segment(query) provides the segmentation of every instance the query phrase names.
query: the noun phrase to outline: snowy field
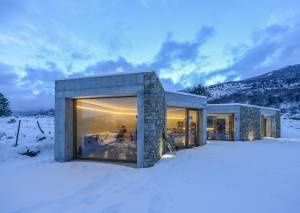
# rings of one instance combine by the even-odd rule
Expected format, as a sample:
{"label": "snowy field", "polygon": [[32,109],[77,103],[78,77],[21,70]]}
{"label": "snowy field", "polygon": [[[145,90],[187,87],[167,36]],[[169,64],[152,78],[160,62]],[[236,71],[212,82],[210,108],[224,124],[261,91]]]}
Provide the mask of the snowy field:
{"label": "snowy field", "polygon": [[[39,130],[34,117],[22,117],[22,121],[18,147],[13,147],[18,123],[6,123],[12,118],[0,118],[0,212],[101,212],[105,213],[130,212],[144,213],[179,212],[254,213],[274,213],[278,212],[287,213],[300,213],[300,121],[282,120],[283,139],[267,139],[262,141],[246,142],[209,142],[206,146],[179,151],[175,157],[166,156],[154,167],[146,169],[138,169],[106,163],[92,162],[78,162],[56,163],[53,159],[53,117],[38,117],[44,136]],[[19,155],[27,149],[41,151],[37,157],[31,157]],[[45,136],[45,140],[37,141]]]}

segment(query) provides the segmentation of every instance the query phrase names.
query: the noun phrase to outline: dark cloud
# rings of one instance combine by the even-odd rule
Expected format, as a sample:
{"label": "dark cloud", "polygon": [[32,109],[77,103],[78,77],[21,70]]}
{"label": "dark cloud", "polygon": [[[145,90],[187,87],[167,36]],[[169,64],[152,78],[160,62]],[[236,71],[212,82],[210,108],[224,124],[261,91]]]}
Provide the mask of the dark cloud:
{"label": "dark cloud", "polygon": [[237,57],[232,65],[224,70],[219,71],[223,73],[227,71],[236,73],[236,75],[242,77],[240,78],[245,78],[263,73],[264,72],[270,71],[270,69],[276,68],[288,65],[291,63],[299,63],[299,61],[289,61],[288,58],[293,57],[300,58],[300,44],[297,38],[299,38],[300,34],[300,24],[294,26],[284,25],[272,25],[260,30],[256,31],[255,36],[253,36],[253,45],[247,48],[245,52],[241,55]]}
{"label": "dark cloud", "polygon": [[229,81],[237,79],[235,78],[243,79],[264,73],[274,69],[297,63],[299,63],[300,53],[300,44],[299,40],[300,36],[300,23],[292,26],[288,25],[281,25],[275,24],[255,31],[252,36],[252,45],[240,44],[235,47],[230,51],[234,59],[232,64],[225,68],[217,70],[212,70],[208,73],[194,73],[182,77],[182,81],[187,81],[196,84],[201,83],[205,85],[207,80],[215,80],[211,82],[217,82],[217,77],[222,76],[222,81]]}
{"label": "dark cloud", "polygon": [[185,88],[182,84],[178,83],[174,83],[171,79],[161,79],[161,82],[166,90],[170,91],[174,91],[181,90]]}
{"label": "dark cloud", "polygon": [[14,111],[15,110],[22,110],[43,109],[47,109],[53,106],[53,95],[49,95],[49,93],[45,90],[52,91],[53,89],[53,85],[46,86],[47,89],[41,90],[38,94],[34,94],[33,90],[37,90],[40,88],[34,88],[37,86],[36,81],[42,82],[40,84],[41,88],[51,82],[53,83],[52,78],[46,77],[42,77],[42,74],[37,71],[33,71],[33,69],[28,69],[27,77],[23,78],[16,74],[16,72],[13,67],[5,64],[0,63],[0,92],[4,94],[9,100]]}
{"label": "dark cloud", "polygon": [[200,30],[197,35],[195,40],[190,42],[188,41],[184,41],[182,42],[173,40],[172,38],[172,34],[169,34],[166,39],[163,43],[159,51],[156,56],[155,55],[154,61],[151,65],[153,68],[158,70],[164,68],[170,68],[173,63],[178,60],[181,61],[191,61],[196,60],[199,55],[199,50],[200,46],[204,44],[207,40],[215,34],[215,31],[213,27],[207,26],[203,26]]}
{"label": "dark cloud", "polygon": [[25,68],[26,74],[27,75],[23,78],[22,79],[23,82],[31,82],[38,81],[49,82],[53,82],[54,80],[64,78],[65,76],[61,70],[60,70],[56,64],[56,63],[48,61],[47,63],[46,61],[46,67],[44,68],[36,68],[28,66]]}
{"label": "dark cloud", "polygon": [[100,61],[95,64],[90,66],[78,75],[95,75],[100,74],[111,73],[134,72],[149,71],[149,66],[145,64],[140,64],[136,65],[127,61],[127,60],[122,57],[117,58],[119,59],[114,60]]}
{"label": "dark cloud", "polygon": [[0,84],[2,89],[7,85],[11,84],[15,84],[16,83],[18,79],[18,75],[14,72],[13,67],[6,64],[0,63]]}
{"label": "dark cloud", "polygon": [[79,52],[72,52],[70,55],[71,58],[75,60],[86,60],[90,58],[91,56],[90,54]]}
{"label": "dark cloud", "polygon": [[66,77],[63,73],[54,62],[47,62],[45,67],[42,68],[38,67],[30,67],[28,66],[25,68],[26,74],[21,80],[20,82],[20,86],[27,89],[27,93],[29,93],[30,94],[28,100],[31,100],[33,103],[37,103],[36,107],[40,107],[40,108],[44,109],[45,103],[46,102],[40,102],[42,96],[46,96],[44,97],[43,97],[48,105],[49,103],[48,108],[54,106],[53,100],[54,90],[54,84],[55,80],[62,79]]}

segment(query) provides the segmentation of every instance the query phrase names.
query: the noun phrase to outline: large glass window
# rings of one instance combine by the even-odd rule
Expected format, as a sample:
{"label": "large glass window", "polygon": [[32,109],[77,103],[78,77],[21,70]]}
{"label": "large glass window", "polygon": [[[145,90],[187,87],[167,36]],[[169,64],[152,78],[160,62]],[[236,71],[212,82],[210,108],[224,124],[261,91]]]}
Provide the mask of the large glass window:
{"label": "large glass window", "polygon": [[76,158],[86,158],[108,160],[113,160],[136,161],[136,147],[137,125],[137,97],[115,97],[112,98],[77,99],[75,102],[76,116],[75,114],[76,128]]}
{"label": "large glass window", "polygon": [[197,137],[198,119],[198,111],[194,110],[188,110],[188,118],[189,116],[188,123],[188,146],[193,146],[197,145]]}
{"label": "large glass window", "polygon": [[194,146],[198,145],[198,112],[197,110],[193,110],[182,108],[172,107],[168,107],[167,110],[167,132],[168,136],[177,148],[182,148],[187,147]]}
{"label": "large glass window", "polygon": [[185,147],[186,127],[186,110],[183,108],[168,107],[167,110],[167,133],[169,137],[178,148],[180,148]]}
{"label": "large glass window", "polygon": [[234,138],[234,114],[209,114],[207,117],[207,134],[208,140],[233,140]]}

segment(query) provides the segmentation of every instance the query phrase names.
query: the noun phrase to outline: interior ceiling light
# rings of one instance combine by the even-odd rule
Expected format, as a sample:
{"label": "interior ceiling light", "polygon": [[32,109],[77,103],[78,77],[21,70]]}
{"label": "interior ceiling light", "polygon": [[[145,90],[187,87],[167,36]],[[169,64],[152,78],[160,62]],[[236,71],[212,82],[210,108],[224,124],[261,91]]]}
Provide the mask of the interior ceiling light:
{"label": "interior ceiling light", "polygon": [[120,115],[130,115],[137,116],[137,113],[127,112],[123,112],[113,111],[101,109],[91,108],[89,107],[78,106],[76,107],[80,109],[84,109],[88,110],[101,112],[113,114]]}

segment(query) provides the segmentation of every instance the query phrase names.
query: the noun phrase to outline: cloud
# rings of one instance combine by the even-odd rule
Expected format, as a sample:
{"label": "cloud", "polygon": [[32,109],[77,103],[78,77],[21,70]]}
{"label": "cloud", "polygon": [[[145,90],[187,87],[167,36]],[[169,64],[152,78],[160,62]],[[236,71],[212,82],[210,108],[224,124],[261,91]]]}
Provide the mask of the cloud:
{"label": "cloud", "polygon": [[228,66],[221,69],[213,70],[207,73],[202,73],[200,74],[195,72],[187,75],[182,76],[181,81],[186,82],[191,82],[194,84],[202,83],[201,84],[207,85],[240,79],[244,79],[250,77],[264,73],[272,70],[278,68],[297,63],[299,63],[300,53],[300,45],[299,41],[300,33],[300,24],[298,23],[293,25],[283,24],[273,24],[257,30],[251,35],[251,44],[239,44],[232,48],[231,51],[226,51],[232,54],[232,63]]}
{"label": "cloud", "polygon": [[[6,64],[0,63],[0,92],[4,94],[9,100],[13,109],[17,111],[22,110],[43,109],[47,109],[53,106],[54,101],[53,100],[53,91],[51,96],[49,96],[49,93],[46,93],[46,90],[43,90],[37,94],[34,94],[36,82],[39,77],[32,73],[29,75],[33,78],[29,81],[28,76],[24,78],[18,75],[14,67]],[[43,77],[42,83],[40,84],[41,88],[47,84],[44,80],[47,78]],[[53,89],[53,84],[50,90],[51,92]],[[21,82],[25,79],[28,79],[24,82]],[[47,80],[50,82],[50,79]]]}
{"label": "cloud", "polygon": [[[52,52],[47,55],[43,49],[43,63],[32,65],[26,65],[23,70],[23,76],[18,76],[14,70],[15,67],[4,64],[0,64],[0,89],[8,94],[14,106],[14,109],[25,109],[24,106],[31,108],[41,108],[45,109],[54,106],[53,90],[55,80],[67,77],[76,77],[127,72],[136,72],[154,70],[159,74],[162,82],[167,90],[174,90],[200,83],[207,85],[231,80],[242,79],[268,71],[272,68],[283,66],[297,62],[299,63],[300,53],[300,44],[298,40],[300,36],[300,25],[273,24],[261,29],[257,29],[251,36],[251,43],[246,43],[238,44],[226,52],[232,56],[232,63],[228,66],[220,69],[210,70],[205,70],[211,59],[203,51],[203,46],[214,36],[215,32],[214,28],[205,26],[201,28],[195,37],[192,41],[178,41],[174,39],[172,34],[168,34],[165,40],[151,62],[136,64],[129,61],[124,57],[119,57],[115,59],[99,60],[84,67],[78,68],[74,65],[74,61],[87,61],[91,56],[90,52],[80,51],[72,44],[75,42],[68,43],[62,48],[59,42],[45,47],[45,50]],[[54,57],[47,57],[65,49],[68,55],[67,60],[69,62],[67,70],[71,70],[75,67],[77,68],[76,72],[66,72],[57,62]]]}
{"label": "cloud", "polygon": [[[49,95],[53,96],[54,92],[54,84],[55,80],[59,79],[63,79],[65,77],[64,73],[60,70],[54,62],[47,62],[46,67],[40,68],[42,67],[31,67],[29,66],[25,67],[25,70],[26,74],[20,81],[20,86],[27,89],[36,99],[36,101],[40,101],[37,98],[40,98],[41,95],[49,96]],[[53,106],[53,102],[51,105]]]}
{"label": "cloud", "polygon": [[163,42],[159,51],[155,56],[154,61],[150,66],[154,68],[160,70],[160,69],[171,68],[173,64],[177,61],[184,62],[191,62],[197,59],[199,55],[199,48],[210,38],[215,34],[214,28],[209,26],[203,26],[199,31],[194,41],[177,41],[173,40],[171,32],[169,33],[165,41]]}
{"label": "cloud", "polygon": [[14,71],[12,66],[6,64],[0,63],[0,84],[3,89],[6,85],[13,84],[15,84],[17,81],[19,77]]}
{"label": "cloud", "polygon": [[86,53],[73,51],[73,52],[70,53],[70,57],[75,60],[86,60],[90,58],[91,56],[90,54]]}
{"label": "cloud", "polygon": [[57,79],[65,77],[65,76],[61,70],[58,67],[55,62],[49,61],[48,61],[45,68],[36,68],[28,66],[25,68],[26,74],[22,79],[23,82],[29,81],[28,82],[40,81],[47,82],[52,82]]}
{"label": "cloud", "polygon": [[266,72],[272,69],[280,67],[299,62],[297,59],[292,61],[288,58],[300,58],[300,44],[297,38],[299,38],[300,34],[300,25],[298,24],[293,26],[274,24],[276,25],[271,25],[264,28],[255,32],[254,36],[252,37],[253,41],[253,45],[249,46],[240,56],[236,57],[233,64],[227,68],[223,70],[221,70],[223,73],[227,71],[234,72],[238,76],[245,78]]}
{"label": "cloud", "polygon": [[171,91],[176,91],[181,90],[185,88],[182,84],[178,83],[174,83],[171,79],[161,79],[161,82],[166,90]]}
{"label": "cloud", "polygon": [[94,64],[89,66],[85,69],[77,73],[71,75],[71,77],[89,76],[93,75],[106,74],[113,73],[136,72],[149,71],[150,67],[146,64],[138,64],[136,65],[127,61],[125,58],[121,57],[117,58],[119,59],[113,60],[101,60]]}

